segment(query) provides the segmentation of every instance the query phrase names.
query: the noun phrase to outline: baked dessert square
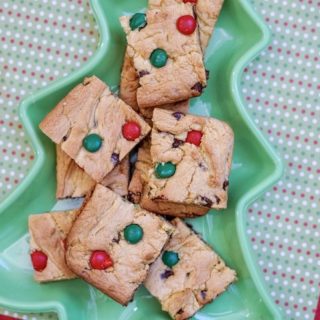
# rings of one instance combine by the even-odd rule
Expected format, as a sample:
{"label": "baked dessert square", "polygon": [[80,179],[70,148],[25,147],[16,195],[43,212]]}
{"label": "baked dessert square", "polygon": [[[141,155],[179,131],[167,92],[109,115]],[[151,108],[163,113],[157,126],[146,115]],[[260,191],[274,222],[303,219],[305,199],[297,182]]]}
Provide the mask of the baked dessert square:
{"label": "baked dessert square", "polygon": [[[140,108],[137,101],[137,90],[139,87],[139,77],[133,64],[133,59],[129,57],[128,53],[126,52],[122,69],[121,73],[120,90],[120,98],[129,105],[137,112],[140,113],[149,124],[152,118],[153,108]],[[189,100],[187,100],[161,106],[162,108],[178,112],[178,111],[186,113],[189,111]]]}
{"label": "baked dessert square", "polygon": [[[57,180],[56,199],[76,198],[89,196],[97,183],[87,174],[62,150],[60,145],[56,145],[57,160],[57,164],[56,168]],[[129,158],[127,155],[100,183],[122,196],[126,196],[128,192],[129,176]]]}
{"label": "baked dessert square", "polygon": [[[197,0],[195,7],[195,10],[199,27],[200,42],[203,53],[205,53],[210,39],[214,31],[215,26],[221,11],[224,1],[225,0]],[[152,1],[157,1],[159,0],[149,0]]]}
{"label": "baked dessert square", "polygon": [[94,76],[86,79],[76,87],[52,110],[40,124],[41,130],[53,141],[57,144],[61,145],[61,149],[70,157],[95,181],[101,182],[128,154],[150,131],[150,127],[133,109],[120,99],[111,93],[110,89],[100,80]]}
{"label": "baked dessert square", "polygon": [[[139,87],[139,76],[134,66],[133,60],[126,51],[121,75],[120,90],[120,97],[135,110],[140,112],[146,119],[151,119],[153,110],[150,108],[140,108],[137,101],[137,91]],[[205,51],[214,29],[216,23],[223,5],[223,0],[198,0],[195,6],[195,10],[199,27],[199,31],[200,43],[203,54]],[[188,112],[188,101],[184,101],[182,104],[171,104],[159,107],[176,111],[180,111],[186,113]],[[150,0],[148,4],[148,9],[154,9],[159,7],[159,0]],[[144,76],[143,72],[141,75]],[[140,18],[141,20],[141,13]]]}
{"label": "baked dessert square", "polygon": [[133,63],[133,59],[129,56],[127,51],[126,51],[122,68],[121,75],[120,87],[120,91],[119,95],[122,100],[133,108],[137,112],[139,112],[139,108],[136,95],[137,95],[137,91],[139,87],[139,77],[137,73]]}
{"label": "baked dessert square", "polygon": [[148,195],[150,193],[147,185],[149,172],[152,171],[153,166],[150,151],[150,143],[147,138],[139,150],[134,172],[129,185],[128,199],[132,202],[138,204],[143,208],[149,211],[168,216],[183,217],[192,217],[204,215],[209,211],[209,208],[195,205],[188,205],[163,201],[151,200]]}
{"label": "baked dessert square", "polygon": [[138,204],[140,203],[144,188],[148,179],[149,171],[152,167],[152,162],[150,152],[150,142],[148,138],[147,138],[138,150],[137,159],[134,166],[134,170],[129,184],[128,193],[128,200],[134,204]]}
{"label": "baked dessert square", "polygon": [[97,185],[91,197],[85,205],[70,232],[67,241],[67,251],[66,256],[67,264],[73,272],[118,302],[124,305],[129,303],[138,287],[146,278],[150,265],[160,254],[162,249],[168,240],[174,229],[171,224],[159,217],[140,208],[125,200],[107,188]]}
{"label": "baked dessert square", "polygon": [[38,214],[29,216],[30,249],[30,254],[31,260],[34,270],[34,277],[37,282],[45,282],[72,279],[76,277],[76,276],[67,266],[65,259],[65,240],[77,215],[78,211],[66,211],[61,212]]}
{"label": "baked dessert square", "polygon": [[153,114],[153,128],[151,138],[151,156],[153,167],[149,172],[148,185],[148,197],[152,200],[165,201],[187,205],[195,205],[218,209],[222,209],[227,207],[229,176],[232,160],[234,137],[232,129],[225,123],[216,119],[187,114],[176,113],[156,108]]}
{"label": "baked dessert square", "polygon": [[[121,17],[121,23],[127,35],[127,53],[133,60],[133,64],[139,77],[139,87],[137,90],[137,102],[140,108],[145,108],[159,106],[185,100],[195,96],[199,96],[206,85],[206,74],[204,65],[197,24],[194,12],[194,6],[190,3],[185,3],[179,0],[164,0],[158,2],[151,7],[143,19],[142,14],[136,14],[132,17]],[[181,17],[182,25],[185,25],[187,19],[191,20],[192,30],[180,28],[177,22]]]}
{"label": "baked dessert square", "polygon": [[167,245],[166,245],[162,254],[154,263],[151,267],[144,285],[150,292],[154,296],[160,301],[163,310],[168,312],[173,319],[180,320],[187,319],[191,317],[205,305],[209,303],[226,290],[228,286],[236,280],[236,275],[235,271],[227,267],[221,258],[194,232],[181,220],[176,217],[172,222],[176,229]]}

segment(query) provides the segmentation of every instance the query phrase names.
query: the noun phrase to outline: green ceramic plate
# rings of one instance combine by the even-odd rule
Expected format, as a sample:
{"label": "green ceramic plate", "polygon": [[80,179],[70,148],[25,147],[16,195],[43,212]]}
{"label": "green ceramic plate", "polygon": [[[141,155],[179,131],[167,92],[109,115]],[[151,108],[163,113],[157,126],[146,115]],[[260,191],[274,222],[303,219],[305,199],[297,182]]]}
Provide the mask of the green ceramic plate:
{"label": "green ceramic plate", "polygon": [[[281,319],[281,315],[267,293],[266,286],[254,260],[253,253],[245,233],[246,210],[249,204],[280,177],[282,172],[282,164],[247,115],[239,91],[239,82],[243,67],[269,42],[269,32],[245,0],[226,0],[216,31],[207,51],[206,64],[211,74],[208,87],[202,97],[194,100],[192,104],[192,112],[213,116],[229,122],[235,131],[235,152],[230,184],[230,197],[229,208],[221,212],[212,212],[204,217],[192,220],[192,224],[238,274],[238,281],[216,300],[201,310],[194,318],[198,319],[237,320]],[[117,86],[125,47],[125,38],[118,21],[118,17],[127,13],[139,11],[146,7],[146,0],[92,0],[92,5],[99,27],[101,37],[99,46],[93,58],[79,70],[25,100],[21,105],[20,114],[26,130],[30,136],[36,155],[36,161],[29,174],[22,183],[0,206],[0,305],[24,312],[56,311],[61,319],[81,320],[116,319],[168,319],[167,315],[161,311],[159,304],[141,287],[134,300],[126,309],[80,280],[67,281],[42,285],[35,283],[32,279],[32,274],[27,253],[27,218],[29,214],[51,210],[55,203],[55,157],[54,146],[38,129],[38,124],[44,117],[67,92],[85,76],[95,74],[112,86]]]}

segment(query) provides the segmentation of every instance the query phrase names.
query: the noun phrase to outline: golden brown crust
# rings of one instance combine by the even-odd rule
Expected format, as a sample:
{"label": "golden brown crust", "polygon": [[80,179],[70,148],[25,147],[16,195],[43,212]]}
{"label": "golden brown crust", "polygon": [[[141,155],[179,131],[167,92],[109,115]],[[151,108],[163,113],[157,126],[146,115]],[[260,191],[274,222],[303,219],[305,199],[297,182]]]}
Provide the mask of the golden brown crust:
{"label": "golden brown crust", "polygon": [[195,8],[197,16],[197,21],[199,25],[199,31],[201,47],[204,53],[208,45],[210,39],[214,31],[214,28],[220,14],[224,0],[198,0]]}
{"label": "golden brown crust", "polygon": [[[59,145],[56,146],[57,156],[57,184],[56,195],[57,199],[74,198],[85,197],[91,194],[96,184],[96,182],[88,175],[63,151]],[[128,192],[129,172],[129,157],[127,156],[107,175],[101,183],[103,185],[109,188],[122,196],[126,196]]]}
{"label": "golden brown crust", "polygon": [[[138,143],[149,133],[150,128],[146,122],[130,107],[124,102],[112,94],[108,87],[96,77],[86,78],[84,83],[78,86],[67,95],[46,117],[39,126],[54,142],[61,145],[62,150],[67,154],[92,178],[97,182],[101,182],[106,176],[134,147]],[[133,121],[139,124],[141,128],[141,136],[134,141],[128,141],[122,135],[122,126],[127,121]],[[83,139],[89,134],[98,134],[103,140],[102,146],[97,152],[93,153],[86,151],[82,145]]]}
{"label": "golden brown crust", "polygon": [[[202,51],[200,45],[198,32],[195,32],[191,35],[187,37],[176,31],[176,23],[177,17],[184,15],[193,15],[193,6],[189,3],[184,3],[179,1],[166,0],[159,2],[159,6],[148,10],[147,15],[148,25],[141,30],[137,30],[131,31],[128,17],[122,17],[121,22],[124,29],[127,34],[128,47],[127,52],[132,59],[138,74],[143,73],[144,77],[139,77],[140,86],[137,91],[137,99],[138,105],[142,108],[154,107],[185,100],[195,96],[199,96],[206,85],[206,75],[203,63]],[[169,59],[165,67],[160,68],[156,68],[152,66],[149,60],[150,54],[157,48],[162,48],[167,52]]]}
{"label": "golden brown crust", "polygon": [[121,74],[120,89],[120,98],[129,105],[136,111],[138,112],[139,111],[139,107],[138,105],[136,96],[137,90],[139,86],[139,78],[133,64],[133,60],[131,59],[126,51],[125,55]]}
{"label": "golden brown crust", "polygon": [[129,156],[126,156],[103,180],[101,183],[104,186],[109,188],[121,196],[125,196],[128,194],[129,174],[129,167],[130,165],[129,160]]}
{"label": "golden brown crust", "polygon": [[61,150],[61,146],[57,145],[56,147],[57,159],[56,173],[57,177],[56,199],[74,198],[83,197],[91,193],[97,183],[79,167],[65,152]]}
{"label": "golden brown crust", "polygon": [[61,212],[38,214],[29,216],[30,249],[30,253],[37,251],[41,251],[46,254],[48,258],[47,262],[47,266],[42,272],[34,271],[34,277],[37,282],[45,282],[70,279],[77,277],[67,266],[65,260],[65,240],[70,229],[78,213],[77,211],[69,211],[67,212]]}
{"label": "golden brown crust", "polygon": [[146,139],[138,151],[137,160],[135,164],[135,168],[129,185],[128,199],[132,202],[136,204],[140,204],[142,194],[144,189],[144,187],[148,178],[148,173],[152,165],[152,162],[150,152],[150,139]]}
{"label": "golden brown crust", "polygon": [[[79,276],[121,304],[126,305],[132,298],[134,293],[138,287],[146,278],[149,266],[158,256],[173,231],[173,227],[163,219],[138,207],[124,200],[118,195],[101,185],[97,185],[90,200],[85,205],[69,234],[67,241],[68,247],[66,258],[69,267]],[[113,260],[113,266],[105,270],[92,269],[89,262],[91,253],[96,250],[105,250]],[[123,231],[125,227],[133,223],[140,225],[144,232],[142,240],[134,245],[128,243],[124,238]]]}
{"label": "golden brown crust", "polygon": [[206,244],[184,223],[179,219],[175,219],[171,222],[176,228],[170,240],[163,250],[178,252],[180,261],[170,269],[163,264],[162,257],[158,258],[151,267],[147,278],[144,283],[145,287],[149,290],[152,295],[159,299],[163,310],[168,312],[173,319],[180,320],[188,319],[207,303],[209,303],[225,290],[230,284],[236,280],[236,276],[235,271],[227,267],[221,258]]}
{"label": "golden brown crust", "polygon": [[[155,175],[153,170],[150,171],[148,183],[148,195],[151,200],[166,201],[177,203],[198,205],[218,209],[226,208],[227,204],[228,177],[229,177],[232,155],[234,138],[232,129],[225,123],[216,119],[203,117],[192,115],[185,115],[178,119],[169,111],[161,109],[155,109],[153,116],[153,128],[151,140],[151,156],[154,166],[159,163],[171,162],[176,165],[176,172],[172,177],[165,179],[158,179]],[[196,146],[185,142],[188,132],[192,130],[201,131],[203,135],[200,146]],[[176,141],[180,142],[175,146]]]}
{"label": "golden brown crust", "polygon": [[140,205],[144,209],[161,215],[177,217],[184,218],[193,218],[205,215],[211,209],[201,206],[193,205],[189,205],[174,203],[167,201],[161,201],[151,200],[148,194],[148,190],[149,189],[145,188],[141,198]]}

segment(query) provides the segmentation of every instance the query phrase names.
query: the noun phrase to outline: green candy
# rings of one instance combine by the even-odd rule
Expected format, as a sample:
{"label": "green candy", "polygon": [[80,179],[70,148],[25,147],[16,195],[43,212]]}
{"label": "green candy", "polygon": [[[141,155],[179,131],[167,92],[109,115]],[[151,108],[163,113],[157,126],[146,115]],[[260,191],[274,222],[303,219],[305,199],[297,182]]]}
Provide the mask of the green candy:
{"label": "green candy", "polygon": [[155,173],[156,177],[160,179],[165,179],[170,177],[174,175],[176,171],[176,165],[170,162],[166,162],[168,163],[160,163],[156,166]]}
{"label": "green candy", "polygon": [[139,225],[135,224],[129,224],[124,230],[124,236],[125,240],[131,244],[135,244],[139,242],[143,237],[143,230]]}
{"label": "green candy", "polygon": [[173,251],[165,251],[162,256],[162,260],[165,265],[171,268],[176,265],[179,261],[180,259],[178,253],[177,253]]}
{"label": "green candy", "polygon": [[161,68],[165,66],[167,62],[168,58],[168,56],[165,50],[158,48],[153,51],[150,56],[150,61],[153,66],[157,68]]}
{"label": "green candy", "polygon": [[89,152],[93,153],[98,151],[101,148],[102,144],[102,138],[97,134],[90,134],[84,138],[82,143],[84,148]]}
{"label": "green candy", "polygon": [[129,22],[130,27],[132,31],[137,29],[138,28],[142,29],[143,28],[147,25],[146,16],[144,13],[135,13],[131,18]]}

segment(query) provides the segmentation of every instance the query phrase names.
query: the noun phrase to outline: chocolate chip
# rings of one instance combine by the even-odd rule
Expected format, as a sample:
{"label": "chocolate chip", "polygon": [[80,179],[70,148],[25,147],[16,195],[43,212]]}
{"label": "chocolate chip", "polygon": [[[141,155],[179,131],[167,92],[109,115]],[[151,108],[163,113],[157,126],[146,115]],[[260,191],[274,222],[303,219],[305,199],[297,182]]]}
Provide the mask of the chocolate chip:
{"label": "chocolate chip", "polygon": [[62,140],[65,141],[66,141],[68,137],[67,136],[63,136]]}
{"label": "chocolate chip", "polygon": [[180,120],[184,115],[185,117],[185,114],[181,112],[175,112],[171,115],[177,119],[175,120]]}
{"label": "chocolate chip", "polygon": [[203,91],[203,87],[204,88],[202,84],[199,82],[197,82],[191,89],[191,90],[198,91],[200,93],[204,92]]}
{"label": "chocolate chip", "polygon": [[134,197],[133,199],[134,193],[133,192],[129,191],[127,196],[127,200],[131,202],[134,202]]}
{"label": "chocolate chip", "polygon": [[227,180],[226,179],[223,183],[223,190],[226,190],[229,185],[229,181]]}
{"label": "chocolate chip", "polygon": [[191,273],[189,271],[188,273],[187,271],[186,276],[189,277]]}
{"label": "chocolate chip", "polygon": [[206,74],[206,79],[209,80],[210,75],[210,71],[209,70],[205,70]]}
{"label": "chocolate chip", "polygon": [[119,162],[119,154],[113,153],[111,156],[111,160],[114,166],[116,166]]}
{"label": "chocolate chip", "polygon": [[154,200],[168,200],[164,195],[160,195],[162,196],[155,197]]}
{"label": "chocolate chip", "polygon": [[185,143],[184,142],[183,140],[175,139],[174,140],[174,141],[172,145],[172,148],[178,148]]}
{"label": "chocolate chip", "polygon": [[133,203],[137,203],[135,202],[135,198],[133,197],[137,197],[140,198],[141,196],[141,192],[138,192],[134,193],[130,191],[129,191],[127,196],[127,200]]}
{"label": "chocolate chip", "polygon": [[217,204],[219,204],[221,200],[218,196],[215,195],[216,200]]}
{"label": "chocolate chip", "polygon": [[141,70],[140,72],[139,70],[139,77],[141,78],[146,75],[150,74],[151,73],[145,70]]}
{"label": "chocolate chip", "polygon": [[120,241],[120,234],[118,233],[117,237],[113,238],[112,241],[116,243],[119,243]]}
{"label": "chocolate chip", "polygon": [[204,196],[199,197],[201,198],[201,202],[202,201],[204,206],[211,208],[213,203],[213,201],[208,198]]}
{"label": "chocolate chip", "polygon": [[199,163],[199,167],[204,171],[207,171],[208,170],[207,166],[203,163],[201,163],[203,162]]}
{"label": "chocolate chip", "polygon": [[172,270],[168,269],[166,270],[160,275],[161,279],[167,279],[171,276],[175,274],[174,273]]}
{"label": "chocolate chip", "polygon": [[178,310],[177,313],[178,314],[183,314],[184,310],[182,308]]}
{"label": "chocolate chip", "polygon": [[201,293],[202,300],[203,299],[207,298],[206,297],[207,291],[206,290],[202,290]]}

